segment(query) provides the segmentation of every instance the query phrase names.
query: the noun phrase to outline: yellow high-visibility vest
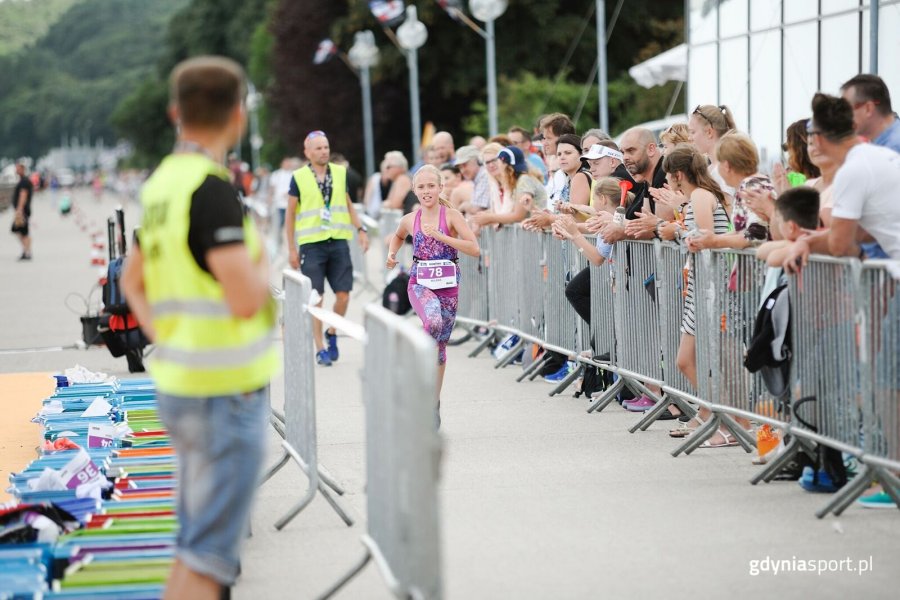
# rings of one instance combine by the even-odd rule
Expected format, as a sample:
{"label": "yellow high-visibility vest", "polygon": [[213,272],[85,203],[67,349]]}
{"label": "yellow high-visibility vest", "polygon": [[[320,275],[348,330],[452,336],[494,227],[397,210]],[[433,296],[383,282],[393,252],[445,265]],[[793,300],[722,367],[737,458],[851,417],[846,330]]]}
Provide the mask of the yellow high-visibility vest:
{"label": "yellow high-visibility vest", "polygon": [[[250,318],[238,318],[232,314],[225,300],[223,288],[215,278],[198,265],[191,252],[188,242],[192,196],[210,174],[229,181],[229,170],[200,154],[173,154],[166,157],[142,188],[141,199],[144,210],[139,238],[143,261],[143,279],[156,336],[156,348],[149,362],[150,371],[160,392],[177,396],[206,397],[250,392],[266,386],[278,368],[279,360],[273,336],[276,319],[274,300]],[[260,240],[249,217],[244,217],[244,242],[252,260],[257,260],[261,251]]]}
{"label": "yellow high-visibility vest", "polygon": [[309,165],[296,170],[293,174],[300,195],[298,201],[295,217],[295,240],[298,245],[320,242],[330,239],[352,240],[354,232],[347,205],[346,168],[329,162],[332,178],[332,189],[330,205],[327,210],[330,214],[330,222],[323,222],[322,215],[326,205],[314,173]]}

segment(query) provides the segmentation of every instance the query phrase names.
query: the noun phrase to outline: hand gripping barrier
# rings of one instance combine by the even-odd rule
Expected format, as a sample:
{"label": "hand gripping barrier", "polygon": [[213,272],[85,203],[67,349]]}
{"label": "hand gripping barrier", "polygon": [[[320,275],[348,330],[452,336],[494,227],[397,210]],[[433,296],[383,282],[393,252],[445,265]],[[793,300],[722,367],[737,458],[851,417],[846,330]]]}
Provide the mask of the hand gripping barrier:
{"label": "hand gripping barrier", "polygon": [[264,475],[263,482],[269,479],[292,459],[297,463],[308,479],[307,490],[295,506],[274,525],[279,531],[311,502],[318,490],[347,525],[352,527],[353,521],[330,494],[326,485],[339,495],[343,495],[343,491],[337,484],[318,464],[314,367],[315,359],[312,338],[312,326],[309,303],[312,290],[310,280],[298,272],[286,269],[283,274],[284,280],[284,359],[285,371],[284,380],[285,394],[283,415],[274,411],[272,422],[277,432],[283,437],[281,459]]}
{"label": "hand gripping barrier", "polygon": [[435,407],[437,401],[435,343],[421,329],[378,306],[367,305],[365,320],[367,336],[363,374],[364,403],[366,408],[366,440],[368,533],[361,537],[366,550],[363,559],[320,598],[329,598],[358,573],[373,559],[392,593],[398,598],[434,600],[442,597],[439,520],[437,490],[441,449],[440,438],[434,427]]}

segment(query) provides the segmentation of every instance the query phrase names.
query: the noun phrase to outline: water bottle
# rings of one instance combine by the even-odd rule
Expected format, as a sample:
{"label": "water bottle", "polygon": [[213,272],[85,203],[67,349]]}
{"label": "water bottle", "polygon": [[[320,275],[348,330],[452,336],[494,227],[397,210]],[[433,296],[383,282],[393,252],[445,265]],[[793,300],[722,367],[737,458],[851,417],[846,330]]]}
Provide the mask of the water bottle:
{"label": "water bottle", "polygon": [[389,309],[396,314],[398,314],[399,308],[399,296],[397,292],[390,292],[388,298]]}

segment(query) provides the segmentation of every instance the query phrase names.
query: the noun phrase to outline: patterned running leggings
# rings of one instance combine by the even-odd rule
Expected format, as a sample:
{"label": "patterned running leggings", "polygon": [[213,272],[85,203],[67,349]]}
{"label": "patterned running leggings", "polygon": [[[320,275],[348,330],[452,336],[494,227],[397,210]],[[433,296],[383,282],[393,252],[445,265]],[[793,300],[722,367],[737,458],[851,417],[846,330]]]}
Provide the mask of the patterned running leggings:
{"label": "patterned running leggings", "polygon": [[446,346],[455,324],[458,302],[458,295],[439,295],[434,291],[418,284],[411,283],[408,287],[408,296],[413,308],[421,320],[426,332],[437,341],[438,349],[438,365],[446,364]]}

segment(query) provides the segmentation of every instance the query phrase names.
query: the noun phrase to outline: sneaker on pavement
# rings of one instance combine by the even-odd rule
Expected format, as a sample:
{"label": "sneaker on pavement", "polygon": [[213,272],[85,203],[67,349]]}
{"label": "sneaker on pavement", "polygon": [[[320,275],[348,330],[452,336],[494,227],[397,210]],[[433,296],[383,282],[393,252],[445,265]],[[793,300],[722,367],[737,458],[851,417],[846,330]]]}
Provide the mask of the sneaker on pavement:
{"label": "sneaker on pavement", "polygon": [[897,507],[890,495],[883,491],[882,491],[857,499],[856,503],[861,506],[867,508],[877,508],[875,509],[887,508],[896,509]]}
{"label": "sneaker on pavement", "polygon": [[552,374],[548,375],[543,378],[545,382],[553,384],[559,384],[569,375],[571,371],[572,363],[567,361],[558,371]]}
{"label": "sneaker on pavement", "polygon": [[632,402],[624,404],[626,410],[633,412],[645,412],[655,406],[655,402],[646,395],[642,395],[640,398]]}
{"label": "sneaker on pavement", "polygon": [[336,362],[339,357],[339,352],[337,344],[337,337],[336,333],[330,333],[326,332],[325,335],[327,346],[327,350],[330,362]]}
{"label": "sneaker on pavement", "polygon": [[329,355],[329,351],[327,349],[323,349],[316,353],[316,360],[318,365],[325,366],[331,366],[332,362]]}
{"label": "sneaker on pavement", "polygon": [[817,474],[811,466],[804,467],[802,475],[799,480],[800,486],[805,490],[810,492],[825,493],[835,493],[839,488],[833,482],[828,474],[825,470],[819,470]]}

